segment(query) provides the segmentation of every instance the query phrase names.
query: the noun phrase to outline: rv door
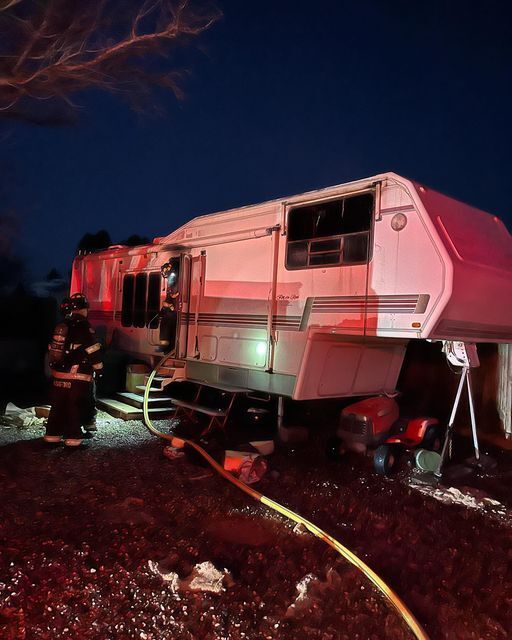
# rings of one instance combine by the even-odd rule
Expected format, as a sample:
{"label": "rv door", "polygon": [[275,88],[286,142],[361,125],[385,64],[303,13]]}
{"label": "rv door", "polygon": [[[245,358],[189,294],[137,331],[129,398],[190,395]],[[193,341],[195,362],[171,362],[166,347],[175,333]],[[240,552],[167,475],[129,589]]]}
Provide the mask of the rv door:
{"label": "rv door", "polygon": [[165,282],[159,271],[149,273],[147,303],[147,312],[146,317],[147,335],[148,343],[152,346],[158,346],[160,343],[160,316],[161,300],[165,292]]}
{"label": "rv door", "polygon": [[177,327],[176,348],[176,353],[179,358],[185,358],[187,354],[188,333],[189,321],[190,293],[191,267],[192,261],[191,256],[187,254],[182,254],[181,259],[179,284],[180,298],[178,309]]}

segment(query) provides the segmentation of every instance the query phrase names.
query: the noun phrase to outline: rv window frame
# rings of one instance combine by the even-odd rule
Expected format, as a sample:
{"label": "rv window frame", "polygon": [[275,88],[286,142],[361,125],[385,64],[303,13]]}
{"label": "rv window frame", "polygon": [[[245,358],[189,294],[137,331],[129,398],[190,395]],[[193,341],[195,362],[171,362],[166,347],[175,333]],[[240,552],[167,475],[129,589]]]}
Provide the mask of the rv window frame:
{"label": "rv window frame", "polygon": [[[154,329],[158,328],[159,321],[158,320],[158,315],[161,309],[162,299],[161,293],[162,289],[162,277],[160,271],[149,271],[147,279],[146,306],[145,313],[145,326]],[[157,303],[157,307],[150,308],[150,294],[153,294]],[[155,284],[152,291],[152,283],[156,283]]]}
{"label": "rv window frame", "polygon": [[[135,274],[134,304],[133,305],[133,322],[132,326],[136,328],[144,328],[146,325],[146,320],[148,296],[148,274],[144,271]],[[138,303],[142,301],[142,305]]]}
{"label": "rv window frame", "polygon": [[[148,271],[144,270],[138,272],[132,271],[124,273],[121,282],[121,326],[127,328],[143,329],[149,327],[153,329],[158,327],[158,320],[150,317],[151,311],[160,311],[162,299],[162,279],[160,271],[154,270]],[[136,317],[136,306],[135,302],[137,287],[137,279],[140,283],[144,277],[144,306],[142,310],[137,310],[137,324],[135,323]],[[149,306],[150,282],[158,282],[158,310],[154,309],[150,310]],[[125,282],[131,282],[130,305],[125,305],[126,296],[125,291]],[[156,295],[156,286],[154,292]],[[139,324],[143,321],[143,324]]]}
{"label": "rv window frame", "polygon": [[[362,191],[358,191],[354,193],[346,193],[319,200],[313,200],[308,202],[290,203],[286,215],[286,234],[285,257],[285,269],[288,271],[293,271],[315,269],[338,268],[365,265],[370,263],[373,258],[373,240],[376,206],[376,197],[375,188]],[[291,213],[295,210],[351,198],[370,193],[373,197],[373,204],[369,229],[364,231],[320,237],[317,237],[290,241],[288,236],[289,220]],[[316,265],[294,266],[290,265],[288,259],[288,249],[290,244],[301,243],[307,242],[308,257],[311,253],[310,247],[312,242],[321,242],[329,240],[340,240],[340,250],[320,252],[322,256],[328,253],[339,253],[343,256],[343,239],[349,237],[358,236],[367,235],[368,239],[368,251],[366,259],[361,261],[329,263]]]}
{"label": "rv window frame", "polygon": [[[135,274],[131,273],[125,273],[122,280],[121,303],[121,326],[126,327],[133,327],[133,322],[134,295],[135,293]],[[131,283],[130,304],[124,304],[127,297],[126,283],[128,279]]]}

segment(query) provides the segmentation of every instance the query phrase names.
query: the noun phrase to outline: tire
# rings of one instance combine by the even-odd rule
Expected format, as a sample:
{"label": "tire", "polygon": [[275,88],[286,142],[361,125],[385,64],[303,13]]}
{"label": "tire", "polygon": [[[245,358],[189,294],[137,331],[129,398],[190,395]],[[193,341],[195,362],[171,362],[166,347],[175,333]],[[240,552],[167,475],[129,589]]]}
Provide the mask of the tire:
{"label": "tire", "polygon": [[326,455],[329,460],[333,460],[335,461],[340,460],[342,454],[341,449],[342,442],[340,438],[336,437],[332,437],[327,441],[326,448]]}
{"label": "tire", "polygon": [[425,449],[432,451],[437,452],[441,451],[443,444],[445,435],[444,431],[440,425],[432,425],[428,426],[420,446]]}
{"label": "tire", "polygon": [[376,450],[374,454],[374,466],[375,470],[378,474],[387,476],[394,472],[398,465],[400,454],[400,448],[394,445],[381,445]]}

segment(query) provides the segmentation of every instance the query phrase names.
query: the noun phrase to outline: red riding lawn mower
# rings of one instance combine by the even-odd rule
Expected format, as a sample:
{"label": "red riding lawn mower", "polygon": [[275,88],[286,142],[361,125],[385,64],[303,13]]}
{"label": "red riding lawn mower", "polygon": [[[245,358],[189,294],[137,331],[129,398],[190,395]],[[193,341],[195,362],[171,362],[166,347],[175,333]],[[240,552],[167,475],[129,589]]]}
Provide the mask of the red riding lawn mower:
{"label": "red riding lawn mower", "polygon": [[400,417],[398,405],[394,398],[382,396],[365,399],[344,408],[341,415],[340,425],[337,431],[337,437],[330,440],[328,447],[328,456],[337,458],[347,449],[367,454],[368,449],[374,449],[374,466],[377,473],[387,476],[395,470],[404,451],[419,448],[437,452],[441,450],[444,438],[444,431],[436,418],[421,417],[409,419]]}

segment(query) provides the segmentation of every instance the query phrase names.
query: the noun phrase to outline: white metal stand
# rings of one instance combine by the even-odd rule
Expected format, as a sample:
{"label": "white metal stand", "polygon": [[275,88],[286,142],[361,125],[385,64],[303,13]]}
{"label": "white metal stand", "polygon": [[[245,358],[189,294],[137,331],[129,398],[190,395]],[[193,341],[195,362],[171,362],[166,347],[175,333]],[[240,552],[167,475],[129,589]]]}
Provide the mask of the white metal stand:
{"label": "white metal stand", "polygon": [[[468,395],[469,410],[470,414],[472,435],[476,463],[480,463],[480,452],[478,440],[470,371],[471,366],[478,366],[479,363],[476,354],[476,347],[473,354],[466,355],[467,346],[462,343],[452,343],[446,342],[444,348],[448,360],[453,364],[462,365],[462,369],[459,383],[454,403],[447,428],[446,435],[438,467],[434,473],[437,477],[441,477],[442,473],[442,468],[447,456],[451,456],[451,449],[453,434],[453,426],[460,401],[464,385],[466,383]],[[462,353],[454,354],[454,345],[462,349]],[[458,362],[453,358],[458,357]]]}

